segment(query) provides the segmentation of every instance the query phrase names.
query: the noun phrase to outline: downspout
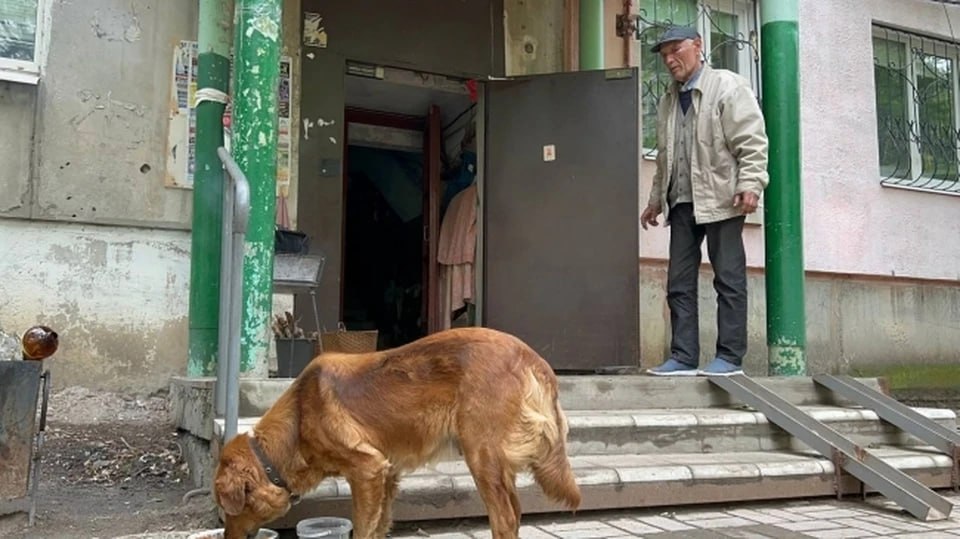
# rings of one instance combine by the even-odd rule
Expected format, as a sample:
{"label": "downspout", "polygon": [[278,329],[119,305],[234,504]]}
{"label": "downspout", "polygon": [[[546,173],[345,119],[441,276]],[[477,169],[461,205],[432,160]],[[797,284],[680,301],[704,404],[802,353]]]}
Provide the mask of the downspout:
{"label": "downspout", "polygon": [[604,49],[603,28],[604,6],[603,0],[580,0],[579,35],[579,70],[595,70],[604,68]]}
{"label": "downspout", "polygon": [[772,376],[801,376],[806,374],[805,341],[806,343],[801,177],[799,71],[798,0],[761,0],[762,101],[769,141],[769,165],[770,183],[765,193],[764,212],[765,228],[768,371]]}
{"label": "downspout", "polygon": [[[623,49],[623,67],[629,67],[633,66],[633,56],[634,36],[628,32],[622,37]],[[623,0],[623,15],[628,21],[633,12],[633,0]]]}
{"label": "downspout", "polygon": [[282,0],[237,0],[236,41],[236,60],[231,145],[234,159],[248,178],[250,189],[250,212],[244,252],[240,373],[253,377],[266,377],[268,373],[267,357],[271,333],[270,324],[272,308],[276,205],[276,191],[278,120],[277,110],[282,26]]}
{"label": "downspout", "polygon": [[220,288],[222,199],[224,186],[222,169],[216,149],[223,145],[224,134],[222,120],[226,104],[230,71],[229,56],[232,40],[233,0],[200,0],[199,8],[195,164],[193,195],[191,241],[191,272],[189,294],[189,335],[187,376],[192,377],[213,376],[216,370],[218,343],[218,317]]}

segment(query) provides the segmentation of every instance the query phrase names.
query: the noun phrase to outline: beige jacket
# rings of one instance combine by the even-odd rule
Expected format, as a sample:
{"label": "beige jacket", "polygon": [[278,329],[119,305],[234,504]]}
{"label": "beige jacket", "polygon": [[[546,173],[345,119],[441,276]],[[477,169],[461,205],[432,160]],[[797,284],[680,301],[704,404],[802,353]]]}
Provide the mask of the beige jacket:
{"label": "beige jacket", "polygon": [[[709,223],[741,215],[740,209],[733,206],[733,198],[737,193],[752,192],[759,196],[769,183],[767,170],[768,142],[761,110],[748,81],[741,76],[728,70],[714,69],[705,64],[693,92],[692,105],[697,114],[694,137],[695,142],[691,157],[691,178],[694,212],[697,223]],[[650,205],[659,203],[669,223],[669,208],[667,200],[667,189],[675,161],[675,133],[680,84],[674,83],[659,102],[657,122],[657,167],[649,200]]]}

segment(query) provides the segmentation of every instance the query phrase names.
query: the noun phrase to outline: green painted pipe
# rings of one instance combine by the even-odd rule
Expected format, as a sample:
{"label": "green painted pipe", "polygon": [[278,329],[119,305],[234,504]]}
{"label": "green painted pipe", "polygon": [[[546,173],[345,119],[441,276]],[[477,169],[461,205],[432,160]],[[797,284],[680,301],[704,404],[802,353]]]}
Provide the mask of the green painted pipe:
{"label": "green painted pipe", "polygon": [[604,0],[580,0],[579,31],[579,70],[595,70],[604,68],[604,26],[603,22],[604,14]]}
{"label": "green painted pipe", "polygon": [[[187,372],[188,377],[202,377],[215,375],[218,344],[218,333],[221,225],[222,217],[223,179],[217,148],[223,145],[223,130],[222,119],[226,104],[214,101],[201,101],[196,108],[196,126],[195,169],[193,189],[193,213],[191,235],[191,268],[189,306],[189,350]],[[197,89],[213,89],[227,94],[230,75],[229,54],[232,40],[233,0],[200,0],[199,8]]]}
{"label": "green painted pipe", "polygon": [[807,370],[805,351],[806,337],[802,219],[799,67],[798,0],[761,0],[760,7],[761,20],[762,100],[769,142],[769,166],[770,182],[764,197],[768,364],[768,374],[776,376],[804,376]]}
{"label": "green painted pipe", "polygon": [[234,158],[250,183],[250,215],[245,244],[241,333],[241,373],[256,377],[267,377],[267,356],[271,335],[270,322],[272,306],[275,224],[278,121],[277,110],[282,28],[282,0],[237,0],[235,80],[233,97],[232,152]]}

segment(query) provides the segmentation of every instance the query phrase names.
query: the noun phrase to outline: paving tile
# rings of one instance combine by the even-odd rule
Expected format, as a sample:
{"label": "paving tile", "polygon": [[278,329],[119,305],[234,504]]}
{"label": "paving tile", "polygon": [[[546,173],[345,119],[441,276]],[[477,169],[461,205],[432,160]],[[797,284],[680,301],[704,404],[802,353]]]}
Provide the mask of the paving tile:
{"label": "paving tile", "polygon": [[751,527],[728,529],[723,530],[722,533],[724,537],[739,539],[809,539],[809,536],[800,532],[790,532],[776,527],[772,525],[756,525]]}
{"label": "paving tile", "polygon": [[814,531],[805,532],[810,536],[819,539],[849,539],[869,537],[874,537],[873,533],[863,530],[859,530],[852,528],[845,528],[841,529]]}
{"label": "paving tile", "polygon": [[524,539],[556,539],[556,536],[547,532],[536,526],[521,525],[519,535]]}
{"label": "paving tile", "polygon": [[887,535],[897,533],[896,529],[874,523],[869,520],[869,514],[861,518],[843,518],[834,520],[834,522],[850,527],[862,529],[880,535]]}
{"label": "paving tile", "polygon": [[863,512],[846,509],[841,509],[833,508],[831,509],[818,511],[804,512],[803,514],[809,518],[818,520],[827,519],[854,518],[853,517],[863,516]]}
{"label": "paving tile", "polygon": [[864,517],[865,520],[875,524],[891,528],[903,532],[917,532],[927,530],[923,525],[920,525],[919,521],[913,520],[912,522],[907,520],[889,516],[875,514]]}
{"label": "paving tile", "polygon": [[686,521],[687,524],[700,528],[707,529],[734,528],[739,527],[749,526],[754,523],[749,520],[737,517],[731,517],[729,516],[724,518],[708,519],[704,520]]}
{"label": "paving tile", "polygon": [[767,514],[791,522],[809,520],[805,515],[798,513],[781,509],[759,509],[759,513]]}
{"label": "paving tile", "polygon": [[580,521],[576,522],[569,522],[548,524],[539,526],[541,530],[552,534],[564,539],[602,539],[616,535],[621,535],[622,531],[598,521]]}
{"label": "paving tile", "polygon": [[843,526],[830,521],[814,520],[809,520],[805,521],[781,523],[774,526],[792,531],[800,531],[804,532],[834,529],[842,528]]}
{"label": "paving tile", "polygon": [[787,509],[794,512],[807,514],[806,513],[825,511],[838,509],[836,505],[826,504],[818,504],[814,505],[798,503],[793,503],[786,506]]}
{"label": "paving tile", "polygon": [[927,529],[940,530],[948,530],[960,532],[960,519],[949,519],[940,521],[918,522],[917,524]]}
{"label": "paving tile", "polygon": [[639,521],[639,520],[631,518],[619,518],[621,519],[608,520],[604,523],[621,530],[635,534],[648,534],[662,532],[662,529]]}
{"label": "paving tile", "polygon": [[729,516],[728,513],[716,511],[703,511],[699,512],[677,512],[674,516],[675,519],[683,522],[694,520],[704,520],[721,518],[725,518]]}
{"label": "paving tile", "polygon": [[960,534],[953,534],[942,531],[928,531],[924,532],[901,534],[889,536],[889,537],[899,539],[954,539],[960,535]]}
{"label": "paving tile", "polygon": [[763,524],[775,524],[788,521],[786,519],[766,514],[756,510],[748,509],[737,509],[726,512],[729,514],[738,517],[748,519],[755,522]]}
{"label": "paving tile", "polygon": [[665,531],[680,531],[693,530],[693,527],[671,519],[659,516],[638,517],[637,519],[641,522],[661,529]]}

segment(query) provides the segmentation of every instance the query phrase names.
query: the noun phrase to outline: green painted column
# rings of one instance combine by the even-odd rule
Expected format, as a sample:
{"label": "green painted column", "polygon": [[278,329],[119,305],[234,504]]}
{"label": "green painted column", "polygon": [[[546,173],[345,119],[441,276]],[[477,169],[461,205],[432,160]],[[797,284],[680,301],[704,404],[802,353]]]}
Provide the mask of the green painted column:
{"label": "green painted column", "polygon": [[278,88],[281,45],[282,11],[281,0],[237,0],[235,77],[233,99],[232,137],[231,144],[233,157],[250,182],[251,209],[245,245],[241,334],[240,373],[255,377],[267,377],[267,355],[271,337],[270,322],[272,307],[275,217],[276,213],[277,118]]}
{"label": "green painted column", "polygon": [[[191,242],[191,275],[189,305],[189,353],[187,373],[188,377],[202,377],[215,375],[218,349],[218,335],[220,260],[223,181],[220,163],[216,151],[223,143],[223,128],[222,121],[225,105],[215,98],[201,100],[196,106],[196,127],[195,170],[193,190],[193,212]],[[228,87],[230,72],[229,56],[232,40],[233,0],[199,0],[197,89],[212,89],[225,97]]]}
{"label": "green painted column", "polygon": [[579,70],[595,70],[604,68],[604,5],[603,0],[580,0],[579,17]]}
{"label": "green painted column", "polygon": [[799,67],[798,0],[761,0],[760,7],[761,20],[762,100],[770,146],[769,153],[770,182],[764,196],[766,267],[767,337],[769,360],[768,373],[777,376],[806,376],[805,345],[806,341],[802,214]]}

